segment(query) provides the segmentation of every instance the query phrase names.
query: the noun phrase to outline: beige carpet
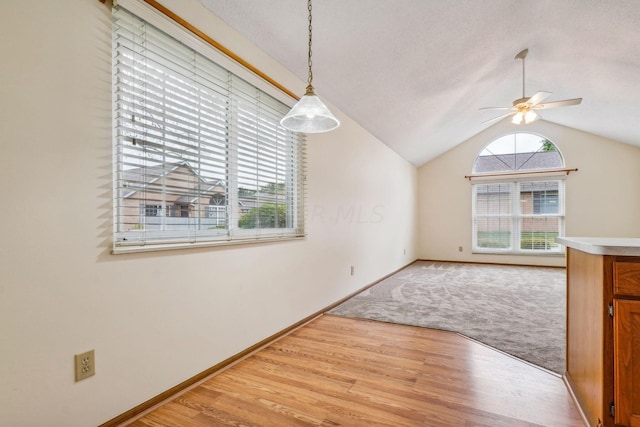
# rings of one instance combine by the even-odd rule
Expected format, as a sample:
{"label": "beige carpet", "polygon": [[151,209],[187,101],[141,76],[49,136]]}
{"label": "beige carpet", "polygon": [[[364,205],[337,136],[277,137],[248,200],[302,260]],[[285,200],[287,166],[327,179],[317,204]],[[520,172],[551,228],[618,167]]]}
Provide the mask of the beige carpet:
{"label": "beige carpet", "polygon": [[331,314],[455,331],[515,356],[562,375],[565,370],[566,298],[565,269],[557,268],[511,266],[418,261],[342,304],[329,312]]}

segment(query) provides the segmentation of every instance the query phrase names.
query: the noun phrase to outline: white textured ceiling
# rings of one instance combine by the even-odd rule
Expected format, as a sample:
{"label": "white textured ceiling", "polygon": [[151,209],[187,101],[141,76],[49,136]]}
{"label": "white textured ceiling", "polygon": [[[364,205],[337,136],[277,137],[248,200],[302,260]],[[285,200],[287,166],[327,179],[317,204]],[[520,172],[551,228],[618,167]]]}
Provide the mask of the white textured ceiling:
{"label": "white textured ceiling", "polygon": [[[581,105],[542,111],[541,115],[546,120],[640,147],[640,0],[315,0],[313,4],[313,58],[314,86],[319,96],[338,107],[407,160],[419,166],[490,126],[480,122],[499,115],[499,111],[478,111],[481,106],[508,106],[521,95],[521,62],[513,57],[524,48],[530,49],[526,64],[526,97],[544,89],[553,93],[546,101],[583,97]],[[200,0],[207,8],[304,81],[307,75],[307,9],[305,0]],[[289,88],[302,95],[305,88]]]}

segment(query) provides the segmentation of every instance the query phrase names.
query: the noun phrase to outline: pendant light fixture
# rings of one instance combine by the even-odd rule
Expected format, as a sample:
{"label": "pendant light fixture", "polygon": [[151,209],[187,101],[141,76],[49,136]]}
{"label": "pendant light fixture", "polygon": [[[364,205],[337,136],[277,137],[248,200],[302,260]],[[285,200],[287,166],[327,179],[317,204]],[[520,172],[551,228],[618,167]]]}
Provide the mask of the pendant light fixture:
{"label": "pendant light fixture", "polygon": [[308,44],[308,84],[304,95],[280,122],[282,126],[291,131],[305,133],[321,133],[330,131],[338,127],[340,123],[338,120],[329,110],[315,93],[312,84],[313,77],[312,68],[312,7],[311,0],[308,0],[308,29],[309,33]]}

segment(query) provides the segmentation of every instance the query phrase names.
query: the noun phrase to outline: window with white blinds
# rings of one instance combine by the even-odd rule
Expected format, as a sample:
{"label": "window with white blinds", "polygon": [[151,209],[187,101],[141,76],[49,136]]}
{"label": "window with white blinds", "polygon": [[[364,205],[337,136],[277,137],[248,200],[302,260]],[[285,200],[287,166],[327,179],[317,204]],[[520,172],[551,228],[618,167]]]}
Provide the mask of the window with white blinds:
{"label": "window with white blinds", "polygon": [[113,10],[114,153],[114,252],[259,241],[300,237],[304,235],[304,212],[305,136],[284,130],[279,123],[290,107],[261,88],[160,29],[120,7]]}
{"label": "window with white blinds", "polygon": [[[564,167],[564,161],[557,147],[547,138],[539,135],[527,133],[514,133],[497,138],[480,151],[474,163],[472,181],[473,251],[485,253],[518,253],[533,254],[562,253],[562,247],[555,242],[555,238],[564,234],[564,179],[558,179],[558,168]],[[526,172],[534,172],[528,176]]]}
{"label": "window with white blinds", "polygon": [[561,246],[555,242],[555,238],[562,235],[564,219],[564,180],[540,180],[532,181],[498,182],[473,184],[473,246],[475,252],[541,253],[554,253],[561,252]]}

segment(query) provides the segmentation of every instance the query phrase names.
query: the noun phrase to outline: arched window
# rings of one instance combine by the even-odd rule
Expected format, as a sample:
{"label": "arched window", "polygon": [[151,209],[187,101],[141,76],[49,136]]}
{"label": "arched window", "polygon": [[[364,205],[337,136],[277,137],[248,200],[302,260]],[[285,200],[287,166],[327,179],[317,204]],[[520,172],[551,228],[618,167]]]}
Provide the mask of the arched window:
{"label": "arched window", "polygon": [[564,224],[564,180],[558,178],[556,171],[564,167],[564,159],[555,144],[545,137],[527,133],[515,133],[498,138],[486,146],[476,157],[473,168],[472,192],[473,220],[473,252],[492,253],[523,253],[532,254],[561,252],[561,246],[555,242],[555,238],[563,234]]}
{"label": "arched window", "polygon": [[541,169],[546,170],[564,167],[564,161],[556,146],[548,139],[538,135],[527,133],[515,133],[500,137],[489,144],[482,150],[476,158],[473,169],[473,174],[495,172],[520,171],[537,170]]}

